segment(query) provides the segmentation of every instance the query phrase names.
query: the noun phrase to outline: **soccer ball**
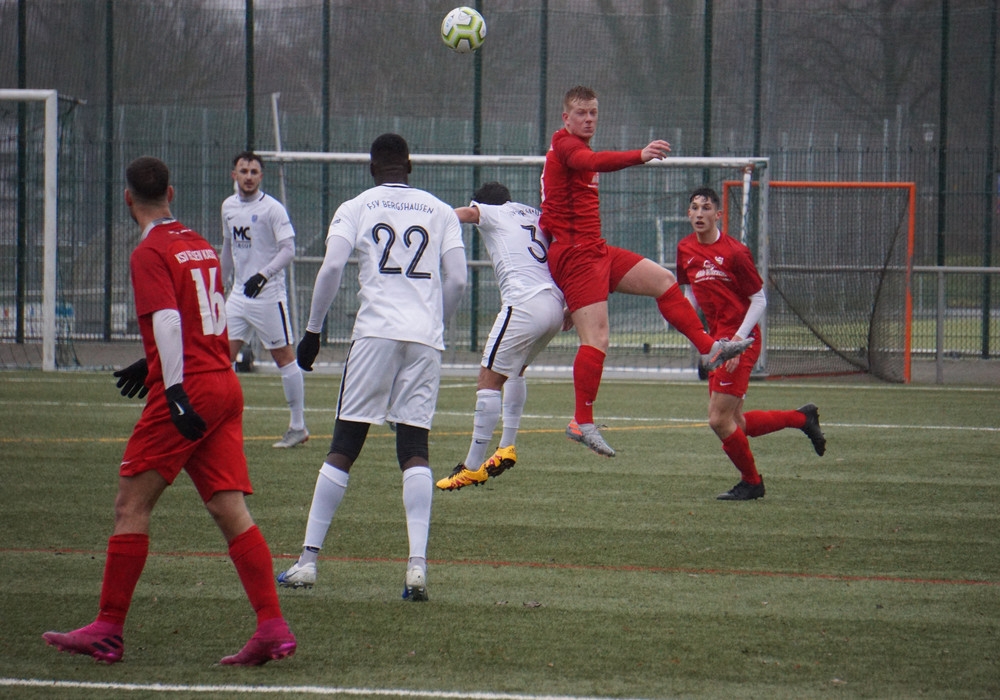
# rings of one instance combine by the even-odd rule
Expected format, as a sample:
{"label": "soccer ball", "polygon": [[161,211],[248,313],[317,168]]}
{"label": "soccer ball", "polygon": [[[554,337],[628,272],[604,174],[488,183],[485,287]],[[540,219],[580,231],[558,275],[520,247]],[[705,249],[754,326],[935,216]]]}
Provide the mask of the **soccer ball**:
{"label": "soccer ball", "polygon": [[451,49],[460,53],[467,53],[479,49],[483,43],[487,33],[485,21],[477,11],[469,7],[463,6],[454,9],[447,14],[442,22],[441,29],[442,41]]}

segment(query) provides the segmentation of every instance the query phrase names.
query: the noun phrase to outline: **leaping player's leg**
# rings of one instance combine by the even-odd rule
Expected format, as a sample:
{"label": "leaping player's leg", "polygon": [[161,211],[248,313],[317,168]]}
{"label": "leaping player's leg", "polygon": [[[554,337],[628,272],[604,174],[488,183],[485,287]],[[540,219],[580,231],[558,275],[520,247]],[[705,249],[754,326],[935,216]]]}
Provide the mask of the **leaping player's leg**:
{"label": "leaping player's leg", "polygon": [[608,316],[607,301],[602,301],[576,310],[572,314],[573,321],[581,342],[573,363],[573,376],[575,400],[574,418],[567,427],[566,434],[569,439],[582,443],[597,453],[611,458],[616,453],[605,441],[594,423],[593,408],[600,386],[608,343]]}

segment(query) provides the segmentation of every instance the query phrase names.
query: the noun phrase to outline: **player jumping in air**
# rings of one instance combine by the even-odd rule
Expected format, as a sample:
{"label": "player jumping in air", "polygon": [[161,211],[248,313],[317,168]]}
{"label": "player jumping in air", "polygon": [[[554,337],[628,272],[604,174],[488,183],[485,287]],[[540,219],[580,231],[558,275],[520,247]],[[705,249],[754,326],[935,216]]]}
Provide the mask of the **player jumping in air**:
{"label": "player jumping in air", "polygon": [[581,343],[573,364],[575,415],[566,430],[567,437],[584,444],[598,454],[612,457],[615,453],[594,425],[593,404],[597,397],[609,344],[608,295],[615,292],[654,297],[662,317],[689,339],[703,356],[711,368],[747,349],[751,340],[717,340],[705,332],[701,320],[680,290],[672,273],[653,261],[631,251],[609,245],[602,235],[598,193],[598,173],[615,171],[666,157],[671,147],[666,141],[654,140],[640,150],[594,152],[589,145],[598,123],[598,99],[594,90],[580,85],[569,90],[563,99],[563,127],[553,135],[542,173],[541,229],[551,238],[548,261],[552,276],[563,293]]}
{"label": "player jumping in air", "polygon": [[[478,378],[473,433],[466,459],[455,467],[449,476],[437,482],[437,488],[454,491],[470,484],[478,485],[514,466],[517,460],[515,442],[527,394],[524,371],[566,323],[563,297],[553,281],[547,266],[547,241],[538,228],[538,210],[512,201],[508,188],[499,182],[487,182],[475,192],[470,206],[455,209],[461,222],[475,224],[487,247],[498,282],[502,304],[484,348]],[[482,461],[502,412],[503,429],[498,448],[488,460]]]}

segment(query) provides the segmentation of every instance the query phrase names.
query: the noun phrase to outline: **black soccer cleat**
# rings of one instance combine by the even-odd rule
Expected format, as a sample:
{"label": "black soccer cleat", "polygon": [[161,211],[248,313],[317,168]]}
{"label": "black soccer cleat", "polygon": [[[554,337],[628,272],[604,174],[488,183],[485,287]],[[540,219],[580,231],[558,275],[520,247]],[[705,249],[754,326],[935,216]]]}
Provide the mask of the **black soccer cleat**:
{"label": "black soccer cleat", "polygon": [[752,485],[742,480],[728,491],[718,495],[716,500],[739,501],[744,501],[753,500],[761,498],[765,495],[765,489],[763,481],[756,485]]}
{"label": "black soccer cleat", "polygon": [[813,404],[807,404],[796,410],[806,416],[806,421],[804,425],[801,429],[810,439],[817,454],[820,456],[824,455],[826,447],[826,439],[820,427],[819,421],[818,408]]}

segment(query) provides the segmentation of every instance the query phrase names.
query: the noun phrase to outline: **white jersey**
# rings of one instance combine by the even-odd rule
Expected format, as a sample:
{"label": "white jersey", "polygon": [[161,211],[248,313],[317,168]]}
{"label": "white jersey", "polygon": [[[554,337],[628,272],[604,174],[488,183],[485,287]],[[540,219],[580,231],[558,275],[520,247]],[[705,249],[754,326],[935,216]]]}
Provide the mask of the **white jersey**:
{"label": "white jersey", "polygon": [[[242,294],[245,282],[256,273],[263,271],[278,253],[278,242],[296,236],[286,209],[280,202],[260,190],[252,201],[244,201],[235,193],[224,200],[222,207],[223,232],[231,246],[231,254],[234,267],[232,290]],[[255,300],[271,302],[286,300],[285,269],[281,268],[270,277]]]}
{"label": "white jersey", "polygon": [[547,263],[547,241],[538,227],[539,211],[526,205],[514,202],[508,202],[502,205],[491,205],[472,201],[471,206],[477,207],[479,212],[479,232],[485,243],[495,272],[503,306],[519,306],[543,290],[558,290],[551,276]]}
{"label": "white jersey", "polygon": [[440,259],[449,250],[463,247],[461,226],[452,207],[425,191],[399,183],[388,183],[373,187],[339,206],[328,229],[327,242],[334,236],[346,239],[359,254],[360,307],[355,322],[353,338],[372,337],[420,343],[444,350],[443,296]]}

